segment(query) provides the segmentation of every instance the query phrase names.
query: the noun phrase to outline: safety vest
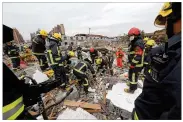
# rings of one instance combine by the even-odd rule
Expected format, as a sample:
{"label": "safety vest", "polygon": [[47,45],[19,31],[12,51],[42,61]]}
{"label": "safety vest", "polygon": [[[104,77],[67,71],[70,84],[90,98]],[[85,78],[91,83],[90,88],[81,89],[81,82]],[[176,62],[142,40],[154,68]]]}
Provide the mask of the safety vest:
{"label": "safety vest", "polygon": [[5,106],[3,106],[3,120],[14,120],[24,111],[23,96],[20,97],[13,102]]}

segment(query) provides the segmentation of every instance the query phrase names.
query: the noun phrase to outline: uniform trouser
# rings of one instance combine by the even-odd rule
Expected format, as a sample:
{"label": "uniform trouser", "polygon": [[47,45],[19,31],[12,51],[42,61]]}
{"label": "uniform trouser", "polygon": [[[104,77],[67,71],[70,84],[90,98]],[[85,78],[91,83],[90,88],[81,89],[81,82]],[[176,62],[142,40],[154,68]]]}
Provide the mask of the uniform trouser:
{"label": "uniform trouser", "polygon": [[92,59],[92,63],[93,65],[95,61],[95,57],[92,56],[91,59]]}
{"label": "uniform trouser", "polygon": [[60,80],[60,84],[58,84],[62,86],[61,87],[65,88],[66,86],[67,79],[66,72],[64,66],[60,66],[58,64],[52,65],[51,66],[52,70],[53,68],[55,79]]}
{"label": "uniform trouser", "polygon": [[142,68],[130,68],[129,71],[128,75],[130,83],[130,87],[129,85],[130,90],[136,90],[137,88],[137,84],[138,80],[139,72],[141,72]]}
{"label": "uniform trouser", "polygon": [[12,62],[13,68],[13,69],[17,69],[20,65],[20,58],[19,57],[13,58],[10,57]]}
{"label": "uniform trouser", "polygon": [[47,60],[45,55],[35,55],[37,58],[39,62],[40,67],[42,71],[46,70],[48,67],[48,65]]}
{"label": "uniform trouser", "polygon": [[87,94],[88,92],[88,85],[89,87],[88,79],[87,75],[85,73],[81,73],[75,70],[73,70],[73,74],[77,77],[80,87],[82,84],[84,86],[84,90]]}

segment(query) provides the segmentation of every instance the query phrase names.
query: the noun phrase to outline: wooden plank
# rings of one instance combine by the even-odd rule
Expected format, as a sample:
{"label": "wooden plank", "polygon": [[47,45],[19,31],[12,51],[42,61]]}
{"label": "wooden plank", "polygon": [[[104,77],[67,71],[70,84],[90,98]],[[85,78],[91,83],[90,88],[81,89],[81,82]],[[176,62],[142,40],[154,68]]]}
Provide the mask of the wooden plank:
{"label": "wooden plank", "polygon": [[93,109],[97,109],[101,110],[101,106],[98,104],[93,104],[85,102],[78,102],[67,100],[65,100],[64,103],[64,105],[69,106],[75,107],[88,108]]}
{"label": "wooden plank", "polygon": [[97,109],[83,109],[90,113],[98,113],[102,111],[103,110]]}

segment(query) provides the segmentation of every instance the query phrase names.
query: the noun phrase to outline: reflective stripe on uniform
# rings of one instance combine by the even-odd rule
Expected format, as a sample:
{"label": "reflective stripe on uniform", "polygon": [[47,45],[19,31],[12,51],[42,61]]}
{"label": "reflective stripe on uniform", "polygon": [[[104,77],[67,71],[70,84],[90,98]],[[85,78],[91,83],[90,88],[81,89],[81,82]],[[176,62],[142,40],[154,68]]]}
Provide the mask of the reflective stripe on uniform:
{"label": "reflective stripe on uniform", "polygon": [[37,44],[40,44],[34,40],[36,39],[33,39],[33,42]]}
{"label": "reflective stripe on uniform", "polygon": [[56,62],[57,61],[61,60],[60,56],[59,58],[55,58]]}
{"label": "reflective stripe on uniform", "polygon": [[65,66],[62,64],[62,63],[58,65],[60,66]]}
{"label": "reflective stripe on uniform", "polygon": [[132,82],[129,83],[134,84],[135,80],[135,73],[132,73]]}
{"label": "reflective stripe on uniform", "polygon": [[132,62],[136,64],[140,62],[133,59]]}
{"label": "reflective stripe on uniform", "polygon": [[79,70],[74,68],[75,71],[80,73],[83,74],[85,73]]}
{"label": "reflective stripe on uniform", "polygon": [[17,57],[10,57],[10,59],[19,58]]}
{"label": "reflective stripe on uniform", "polygon": [[37,55],[46,55],[43,53],[38,53],[32,52],[32,54]]}
{"label": "reflective stripe on uniform", "polygon": [[49,58],[50,58],[50,62],[51,64],[55,64],[55,62],[53,60],[52,51],[51,50],[47,50]]}
{"label": "reflective stripe on uniform", "polygon": [[57,47],[57,51],[59,56],[60,56],[60,51],[59,47]]}
{"label": "reflective stripe on uniform", "polygon": [[135,51],[131,51],[131,52],[128,53],[130,54],[135,54]]}
{"label": "reflective stripe on uniform", "polygon": [[79,68],[79,71],[81,71],[84,66],[86,66],[85,62],[84,64],[83,62],[83,66]]}
{"label": "reflective stripe on uniform", "polygon": [[22,96],[13,102],[3,107],[3,120],[8,120],[6,119],[10,120],[13,120],[17,118],[23,111],[24,110],[23,97]]}
{"label": "reflective stripe on uniform", "polygon": [[134,115],[134,120],[139,120],[138,116],[137,115],[135,110]]}
{"label": "reflective stripe on uniform", "polygon": [[88,86],[88,81],[86,77],[85,80],[87,83],[85,85],[83,82],[83,86]]}

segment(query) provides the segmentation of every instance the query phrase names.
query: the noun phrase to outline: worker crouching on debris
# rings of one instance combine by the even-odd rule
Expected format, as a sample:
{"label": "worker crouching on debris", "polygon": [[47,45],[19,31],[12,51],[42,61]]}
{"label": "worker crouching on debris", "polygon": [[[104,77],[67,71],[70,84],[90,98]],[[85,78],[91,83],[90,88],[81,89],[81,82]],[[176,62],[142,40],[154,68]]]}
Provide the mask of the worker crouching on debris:
{"label": "worker crouching on debris", "polygon": [[123,65],[122,62],[124,55],[124,54],[121,48],[119,46],[117,53],[116,51],[116,55],[117,67],[122,68]]}
{"label": "worker crouching on debris", "polygon": [[128,33],[129,39],[130,39],[129,50],[130,51],[128,56],[129,64],[129,82],[127,82],[127,84],[129,87],[130,88],[125,88],[124,91],[128,93],[133,93],[137,88],[137,83],[139,74],[141,71],[143,67],[144,55],[144,45],[143,41],[141,37],[140,30],[137,28],[131,28]]}
{"label": "worker crouching on debris", "polygon": [[7,42],[4,48],[4,53],[9,56],[9,57],[11,60],[13,66],[13,70],[16,71],[20,68],[20,61],[19,48],[15,45],[13,45],[13,41],[9,42]]}
{"label": "worker crouching on debris", "polygon": [[48,65],[46,57],[44,51],[45,53],[46,48],[45,47],[45,40],[48,35],[46,31],[44,30],[40,30],[34,38],[32,42],[32,51],[33,53],[37,58],[38,59],[41,70],[44,71],[48,68]]}
{"label": "worker crouching on debris", "polygon": [[66,77],[66,72],[63,64],[62,57],[59,45],[61,44],[58,44],[62,41],[61,38],[61,34],[57,33],[52,34],[54,35],[48,36],[48,38],[46,40],[46,45],[47,59],[50,65],[54,72],[55,79],[60,80],[61,87],[64,91],[66,87],[67,78]]}
{"label": "worker crouching on debris", "polygon": [[[135,101],[135,107],[132,116],[133,119],[152,120],[158,119],[165,120],[169,119],[174,120],[181,120],[181,103],[182,105],[181,98],[181,81],[182,83],[181,76],[181,14],[181,2],[167,2],[160,11],[154,22],[155,24],[166,28],[166,32],[169,39],[163,46],[157,47],[151,50],[151,66],[149,70],[146,74],[146,78],[145,78],[142,92]],[[160,48],[164,48],[163,52]]]}
{"label": "worker crouching on debris", "polygon": [[92,64],[94,64],[95,60],[95,57],[96,59],[99,55],[99,52],[95,49],[92,47],[90,49],[90,56],[92,60]]}
{"label": "worker crouching on debris", "polygon": [[87,73],[86,73],[88,69],[90,70],[93,75],[94,79],[96,77],[95,74],[95,72],[93,68],[88,61],[88,59],[86,58],[84,58],[83,61],[79,61],[78,64],[77,63],[73,69],[73,74],[77,77],[80,88],[81,91],[81,85],[83,85],[86,96],[88,93],[89,82],[88,80]]}
{"label": "worker crouching on debris", "polygon": [[97,71],[98,73],[101,69],[102,70],[101,73],[101,75],[103,75],[109,67],[108,66],[108,61],[101,57],[97,57],[99,58],[95,59],[95,62],[97,67]]}

